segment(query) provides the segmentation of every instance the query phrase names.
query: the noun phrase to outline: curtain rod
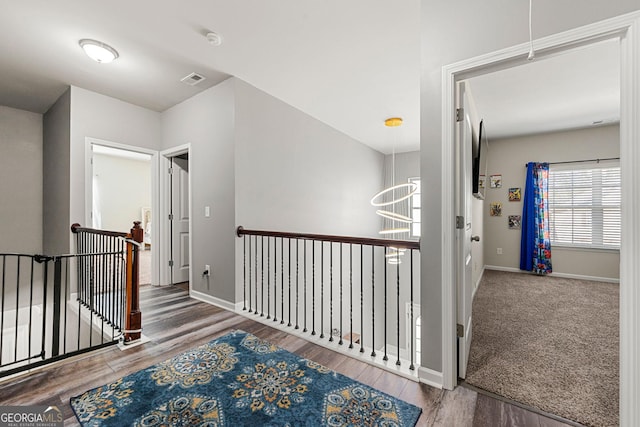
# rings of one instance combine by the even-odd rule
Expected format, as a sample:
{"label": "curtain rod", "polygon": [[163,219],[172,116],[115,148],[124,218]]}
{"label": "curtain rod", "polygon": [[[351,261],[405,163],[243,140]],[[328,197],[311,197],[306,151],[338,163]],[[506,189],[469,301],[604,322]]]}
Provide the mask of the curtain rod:
{"label": "curtain rod", "polygon": [[[593,159],[581,160],[568,161],[552,162],[548,162],[548,164],[569,164],[576,163],[591,162],[595,162],[599,163],[601,161],[616,160],[620,160],[619,156],[614,158]],[[525,167],[527,167],[527,164],[525,164]]]}

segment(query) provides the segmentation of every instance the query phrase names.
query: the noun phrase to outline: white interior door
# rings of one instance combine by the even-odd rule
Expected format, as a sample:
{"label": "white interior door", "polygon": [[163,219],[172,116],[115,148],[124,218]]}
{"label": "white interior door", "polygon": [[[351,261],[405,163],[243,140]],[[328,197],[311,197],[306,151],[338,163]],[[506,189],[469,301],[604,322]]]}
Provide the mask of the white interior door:
{"label": "white interior door", "polygon": [[189,166],[188,157],[180,156],[178,157],[172,157],[171,176],[171,210],[170,214],[171,234],[171,254],[170,258],[171,274],[171,284],[186,282],[189,280],[189,220]]}
{"label": "white interior door", "polygon": [[457,324],[458,346],[458,374],[459,378],[465,378],[472,335],[472,324],[471,320],[473,287],[472,278],[472,254],[471,250],[472,234],[472,123],[470,117],[464,83],[459,83],[458,107],[463,112],[459,116],[456,128],[457,138],[457,172],[458,182],[456,186],[456,211],[457,219],[456,223],[457,281]]}

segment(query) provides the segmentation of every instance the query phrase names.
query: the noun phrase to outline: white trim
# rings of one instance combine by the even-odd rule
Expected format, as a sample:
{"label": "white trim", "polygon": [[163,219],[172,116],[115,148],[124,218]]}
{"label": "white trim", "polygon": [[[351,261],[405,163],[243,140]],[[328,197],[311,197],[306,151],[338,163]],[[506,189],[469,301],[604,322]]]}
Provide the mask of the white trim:
{"label": "white trim", "polygon": [[484,273],[488,267],[488,266],[484,265],[482,269],[480,274],[475,284],[474,283],[474,288],[472,296],[472,302],[475,297],[475,295],[478,289],[484,275]]}
{"label": "white trim", "polygon": [[[159,187],[159,162],[160,164],[159,151],[100,139],[91,137],[85,137],[85,222],[84,226],[88,227],[92,227],[92,221],[91,216],[93,197],[92,190],[93,184],[92,149],[92,145],[97,145],[150,155],[151,175],[151,204],[153,215],[159,212],[160,202],[158,195]],[[151,283],[155,284],[159,283],[160,275],[160,249],[159,245],[151,245],[152,258],[151,271]],[[152,236],[160,236],[160,226],[157,221],[152,221]],[[72,248],[75,243],[72,236]],[[130,231],[128,230],[116,230],[119,231]]]}
{"label": "white trim", "polygon": [[441,389],[443,388],[443,376],[442,372],[435,371],[421,366],[418,369],[418,377],[420,382]]}
{"label": "white trim", "polygon": [[[615,278],[608,278],[604,277],[575,274],[567,273],[555,272],[547,276],[552,277],[585,280],[610,283],[620,283],[620,280]],[[499,266],[488,265],[484,267],[488,270],[502,271],[523,274],[527,274],[534,275],[535,273],[527,271],[520,270],[519,268]]]}
{"label": "white trim", "polygon": [[621,111],[620,132],[621,146],[622,198],[623,202],[621,215],[622,225],[622,240],[620,258],[620,426],[636,426],[640,425],[640,343],[640,290],[637,285],[640,281],[640,204],[640,173],[637,167],[640,161],[640,12],[628,16],[628,31],[621,44]]}
{"label": "white trim", "polygon": [[[640,263],[636,262],[640,254],[640,200],[636,197],[640,192],[640,172],[634,165],[640,164],[640,87],[640,11],[624,15],[557,34],[534,41],[534,47],[538,58],[557,54],[565,50],[590,44],[602,40],[616,38],[621,39],[621,88],[620,151],[623,187],[622,196],[625,201],[622,208],[623,242],[621,249],[620,278],[620,426],[640,425],[640,367],[640,310],[640,290],[634,285],[640,282]],[[445,66],[442,71],[442,176],[441,200],[442,228],[441,234],[442,256],[442,353],[443,384],[444,388],[454,388],[456,379],[455,324],[456,305],[454,276],[455,259],[453,234],[455,230],[453,218],[455,170],[453,161],[455,112],[454,107],[456,81],[525,63],[529,48],[528,44],[524,43],[519,45]]]}
{"label": "white trim", "polygon": [[160,176],[159,201],[159,217],[163,220],[154,222],[161,223],[159,226],[161,230],[159,242],[160,250],[158,260],[159,260],[160,270],[159,285],[164,286],[171,284],[170,269],[168,265],[171,241],[170,236],[170,229],[167,218],[170,210],[169,205],[170,201],[167,197],[169,186],[170,185],[167,171],[171,165],[170,158],[187,153],[189,157],[188,163],[189,167],[189,237],[189,291],[191,296],[193,284],[193,210],[192,167],[192,157],[191,144],[188,143],[160,151],[160,167],[158,172]]}
{"label": "white trim", "polygon": [[190,292],[190,297],[204,302],[221,308],[235,312],[241,312],[243,306],[242,302],[234,303],[221,299],[217,297],[213,296],[191,289]]}

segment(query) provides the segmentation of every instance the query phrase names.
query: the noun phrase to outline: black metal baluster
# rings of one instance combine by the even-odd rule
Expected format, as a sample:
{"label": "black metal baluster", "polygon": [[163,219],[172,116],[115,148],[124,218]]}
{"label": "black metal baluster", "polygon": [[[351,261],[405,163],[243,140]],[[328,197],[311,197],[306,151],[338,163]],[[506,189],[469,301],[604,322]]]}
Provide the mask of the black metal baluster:
{"label": "black metal baluster", "polygon": [[372,263],[371,278],[372,300],[371,298],[372,321],[372,349],[371,356],[374,357],[376,356],[375,347],[375,246],[371,245],[371,259]]}
{"label": "black metal baluster", "polygon": [[363,253],[363,246],[364,245],[360,244],[360,250],[361,248],[360,255],[360,296],[360,327],[361,325],[360,334],[360,345],[361,343],[360,353],[364,353],[364,345],[363,347],[364,339],[364,335],[363,330],[364,326],[363,315],[363,266],[364,262]]}
{"label": "black metal baluster", "polygon": [[[99,318],[102,319],[102,333],[101,331],[102,337],[104,336],[103,330],[104,326],[104,322],[106,310],[106,281],[107,269],[106,262],[107,260],[105,255],[100,255],[101,261],[101,276],[100,293],[101,297]],[[106,236],[101,235],[100,249],[100,253],[106,252]],[[100,340],[103,341],[103,338]]]}
{"label": "black metal baluster", "polygon": [[284,324],[284,238],[281,238],[281,320],[280,324]]}
{"label": "black metal baluster", "polygon": [[307,332],[307,242],[305,239],[303,242],[304,247],[303,254],[304,259],[303,263],[303,267],[304,283],[303,281],[304,289],[304,306],[303,304],[304,310],[304,323],[303,332]]}
{"label": "black metal baluster", "polygon": [[18,345],[19,307],[20,283],[20,271],[21,257],[19,254],[16,258],[17,260],[16,271],[17,269],[16,278],[17,276],[16,283],[16,289],[15,320],[15,327],[14,348],[14,362],[18,361],[17,357]]}
{"label": "black metal baluster", "polygon": [[[397,324],[397,349],[398,351],[396,365],[399,366],[401,365],[400,356],[400,264],[399,261],[396,265],[396,288],[397,292],[396,295],[397,298],[396,302]],[[398,255],[395,256],[398,257]]]}
{"label": "black metal baluster", "polygon": [[312,240],[312,297],[312,330],[311,335],[314,336],[316,335],[315,326],[315,261],[316,263],[315,256],[315,240]]}
{"label": "black metal baluster", "polygon": [[339,320],[339,328],[340,332],[339,345],[343,345],[343,243],[340,243],[340,249],[339,253],[340,257],[339,265],[340,273],[339,296],[340,313]]}
{"label": "black metal baluster", "polygon": [[414,251],[412,248],[410,251],[410,315],[410,343],[411,347],[410,356],[410,365],[409,370],[415,370],[414,361],[414,356],[415,352],[414,345],[414,300],[413,291],[414,293],[413,284],[413,259]]}
{"label": "black metal baluster", "polygon": [[[30,282],[30,286],[29,309],[29,314],[28,337],[28,350],[27,355],[31,360],[32,354],[31,356],[32,332],[32,322],[33,300],[33,295],[34,273],[34,257],[31,257]],[[3,325],[0,325],[1,329]]]}
{"label": "black metal baluster", "polygon": [[349,348],[352,349],[353,347],[353,275],[352,271],[353,267],[352,256],[353,255],[352,250],[352,244],[350,244],[349,249],[350,278],[350,302],[349,300],[350,308],[350,334],[349,332],[350,337],[350,341]]}
{"label": "black metal baluster", "polygon": [[273,321],[276,322],[277,320],[277,237],[273,237],[274,243],[274,312]]}
{"label": "black metal baluster", "polygon": [[269,237],[267,240],[267,315],[266,319],[270,319],[271,318],[270,313],[270,303],[271,299],[270,284],[270,262],[271,264],[270,257],[270,243],[271,239]]}
{"label": "black metal baluster", "polygon": [[330,336],[329,341],[332,342],[334,333],[333,328],[333,254],[333,242],[329,242],[330,246],[330,320]]}
{"label": "black metal baluster", "polygon": [[321,282],[321,309],[320,330],[321,328],[320,335],[320,339],[324,338],[324,241],[320,241],[321,245],[321,264],[320,268]]}
{"label": "black metal baluster", "polygon": [[252,245],[252,239],[250,235],[249,238],[249,263],[248,267],[249,275],[248,290],[249,302],[249,306],[248,313],[252,313],[252,301],[251,297],[252,291],[251,292],[252,274],[252,249],[251,251]]}
{"label": "black metal baluster", "polygon": [[[44,270],[43,275],[43,313],[42,318],[41,341],[41,348],[40,357],[44,360],[46,353],[45,345],[46,331],[47,312],[47,308],[48,274],[48,266],[51,259],[45,259],[43,262],[43,266]],[[4,292],[4,259],[3,261],[3,294]],[[2,344],[0,342],[0,356],[2,353],[1,348]],[[4,309],[2,312],[4,313]]]}
{"label": "black metal baluster", "polygon": [[243,234],[243,311],[247,310],[246,304],[247,286],[247,264],[246,260],[247,246],[246,242],[247,240],[247,236]]}
{"label": "black metal baluster", "polygon": [[261,312],[260,317],[264,317],[264,236],[261,236],[261,299]]}
{"label": "black metal baluster", "polygon": [[[0,313],[0,365],[2,365],[2,360],[4,337],[4,318],[5,308],[4,310],[5,304],[5,289],[6,279],[5,281],[6,276],[5,271],[6,273],[6,255],[2,255],[2,297],[0,301],[1,310]],[[43,327],[43,331],[45,330]]]}
{"label": "black metal baluster", "polygon": [[69,283],[69,259],[66,259],[65,262],[64,274],[65,280],[64,305],[64,318],[63,337],[63,354],[67,354],[67,336],[66,332],[67,328],[67,305],[68,307],[67,300],[68,302],[67,294]]}
{"label": "black metal baluster", "polygon": [[255,305],[255,309],[254,313],[258,316],[258,236],[255,236],[255,257],[254,262],[255,266],[254,275],[254,281],[255,291],[254,295]]}
{"label": "black metal baluster", "polygon": [[287,326],[292,326],[291,321],[291,307],[292,303],[291,294],[291,278],[292,274],[291,255],[291,238],[288,239],[289,244],[288,253],[288,271],[289,269],[288,276],[288,312],[289,310],[288,317],[288,322]]}
{"label": "black metal baluster", "polygon": [[299,329],[299,239],[296,239],[296,257],[295,255],[296,263],[296,301],[295,312],[296,318],[295,329]]}
{"label": "black metal baluster", "polygon": [[386,361],[388,360],[387,351],[388,340],[387,335],[387,323],[388,321],[387,314],[387,264],[388,264],[386,256],[388,249],[386,246],[384,249],[385,258],[384,259],[384,355],[383,360]]}

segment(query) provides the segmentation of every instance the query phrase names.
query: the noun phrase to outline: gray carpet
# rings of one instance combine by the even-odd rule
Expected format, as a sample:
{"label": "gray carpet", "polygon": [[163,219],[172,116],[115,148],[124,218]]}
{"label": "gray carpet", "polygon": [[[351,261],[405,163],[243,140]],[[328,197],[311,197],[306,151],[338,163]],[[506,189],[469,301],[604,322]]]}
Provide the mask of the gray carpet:
{"label": "gray carpet", "polygon": [[474,386],[589,426],[618,426],[619,370],[619,285],[615,284],[486,270],[473,302],[473,337],[466,381]]}

